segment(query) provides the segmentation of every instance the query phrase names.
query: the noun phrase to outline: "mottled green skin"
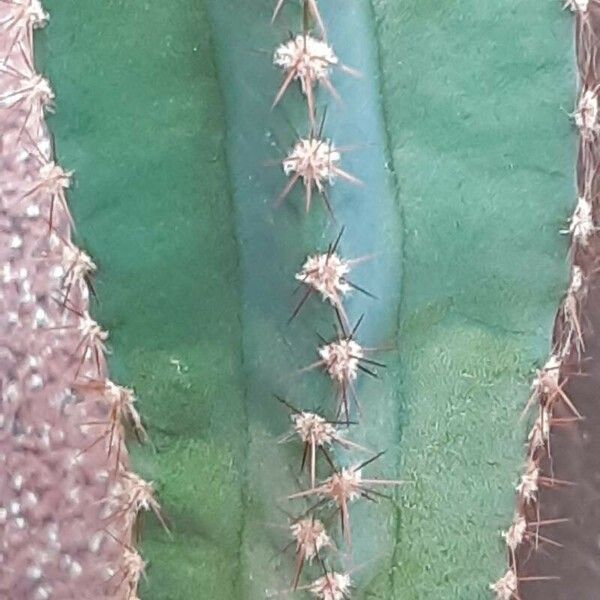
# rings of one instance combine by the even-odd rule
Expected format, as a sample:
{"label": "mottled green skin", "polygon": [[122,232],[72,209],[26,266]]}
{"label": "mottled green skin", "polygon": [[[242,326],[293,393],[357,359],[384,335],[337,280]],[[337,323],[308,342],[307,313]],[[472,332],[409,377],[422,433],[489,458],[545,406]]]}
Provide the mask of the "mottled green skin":
{"label": "mottled green skin", "polygon": [[[315,359],[316,331],[329,336],[332,320],[326,307],[314,299],[291,326],[285,325],[295,301],[293,275],[306,253],[324,246],[338,232],[318,206],[305,218],[299,192],[277,210],[272,203],[286,181],[278,169],[264,166],[293,143],[293,128],[305,131],[305,116],[296,87],[273,113],[268,109],[279,79],[267,54],[299,20],[293,1],[276,27],[269,27],[271,1],[229,3],[213,0],[132,1],[48,0],[53,23],[38,39],[41,62],[56,87],[58,112],[51,121],[61,162],[78,173],[71,203],[83,244],[99,262],[97,317],[111,333],[111,372],[116,379],[135,388],[155,447],[133,452],[137,470],[156,482],[175,535],[172,542],[149,518],[142,550],[150,562],[143,600],[264,598],[265,590],[286,590],[292,557],[277,553],[285,544],[283,509],[295,508],[281,498],[297,488],[298,447],[275,445],[288,423],[271,394],[285,394],[298,405],[331,408],[331,388],[320,373],[297,373]],[[341,182],[334,187],[333,202],[339,222],[348,225],[341,250],[350,257],[377,251],[378,257],[357,269],[355,280],[379,296],[377,302],[357,295],[349,303],[352,316],[367,312],[361,332],[364,343],[397,347],[381,355],[389,367],[381,380],[359,383],[364,422],[352,438],[389,453],[368,472],[374,476],[399,476],[410,482],[397,495],[397,505],[356,506],[353,515],[353,549],[358,598],[467,600],[487,597],[486,582],[501,573],[505,562],[497,531],[508,523],[513,505],[511,490],[522,455],[519,419],[533,367],[545,358],[553,313],[566,281],[565,246],[558,235],[571,203],[573,146],[565,113],[573,97],[569,21],[551,1],[539,6],[508,0],[368,2],[321,0],[331,40],[344,63],[362,70],[363,78],[333,77],[344,104],[330,102],[326,131],[342,146],[359,144],[344,165],[366,183],[357,189]]]}
{"label": "mottled green skin", "polygon": [[523,423],[518,420],[527,397],[533,368],[546,360],[553,317],[567,280],[567,241],[559,235],[574,204],[575,139],[566,112],[571,110],[575,86],[571,44],[572,21],[559,2],[522,2],[518,0],[404,0],[398,3],[374,0],[382,62],[384,106],[394,168],[398,176],[405,234],[401,343],[403,425],[401,447],[403,476],[419,480],[401,500],[392,597],[404,599],[486,598],[486,581],[501,575],[505,566],[498,530],[506,528],[512,518],[513,488],[522,456]]}
{"label": "mottled green skin", "polygon": [[[60,162],[77,174],[70,201],[82,244],[98,262],[96,317],[110,333],[110,368],[113,379],[135,388],[156,452],[149,447],[135,454],[135,467],[143,476],[156,482],[165,512],[173,527],[174,541],[148,518],[142,553],[150,563],[142,597],[169,600],[197,597],[219,599],[238,597],[238,563],[246,421],[243,394],[238,256],[223,146],[224,127],[206,17],[195,1],[181,0],[144,2],[134,1],[58,0],[47,3],[52,22],[37,39],[41,65],[53,82],[57,95],[57,115],[50,119]],[[180,361],[181,373],[172,361]]]}

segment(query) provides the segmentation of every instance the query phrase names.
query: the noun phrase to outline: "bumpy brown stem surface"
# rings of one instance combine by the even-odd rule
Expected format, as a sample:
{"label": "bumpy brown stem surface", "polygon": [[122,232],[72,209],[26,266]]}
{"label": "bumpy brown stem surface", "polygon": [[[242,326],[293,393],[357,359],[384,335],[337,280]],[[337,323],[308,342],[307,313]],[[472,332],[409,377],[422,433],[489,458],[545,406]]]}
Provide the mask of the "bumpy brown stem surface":
{"label": "bumpy brown stem surface", "polygon": [[[121,470],[117,471],[116,452],[120,446],[120,469],[127,467],[127,456],[121,440],[121,425],[117,423],[109,457],[109,436],[101,437],[107,425],[83,425],[90,422],[107,423],[110,410],[104,395],[90,389],[89,382],[106,378],[105,357],[86,350],[86,341],[82,341],[81,316],[88,311],[89,293],[85,278],[69,271],[73,262],[70,217],[57,192],[47,184],[47,165],[55,159],[44,120],[44,102],[24,91],[29,85],[33,55],[27,23],[12,21],[20,6],[2,2],[0,10],[0,34],[0,174],[0,597],[16,600],[134,598],[136,573],[127,566],[132,520],[123,496]],[[48,224],[52,203],[52,232]]]}

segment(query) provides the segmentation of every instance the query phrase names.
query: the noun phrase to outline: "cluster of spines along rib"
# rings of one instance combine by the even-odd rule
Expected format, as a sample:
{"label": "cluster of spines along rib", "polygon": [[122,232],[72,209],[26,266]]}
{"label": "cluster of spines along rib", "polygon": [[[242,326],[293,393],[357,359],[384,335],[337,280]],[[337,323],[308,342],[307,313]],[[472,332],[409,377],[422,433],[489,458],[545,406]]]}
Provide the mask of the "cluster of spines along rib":
{"label": "cluster of spines along rib", "polygon": [[599,143],[600,125],[598,95],[600,84],[595,69],[598,56],[597,37],[591,26],[591,10],[600,10],[599,0],[568,0],[565,5],[574,15],[576,26],[576,52],[580,78],[579,99],[573,118],[579,132],[578,179],[578,197],[569,226],[563,233],[570,235],[571,270],[569,286],[556,315],[551,353],[543,367],[537,371],[527,409],[534,412],[534,421],[527,440],[527,455],[525,465],[517,487],[517,503],[513,522],[503,534],[508,553],[509,567],[505,575],[490,587],[500,600],[511,600],[521,597],[520,584],[525,581],[542,583],[557,578],[551,574],[542,573],[527,577],[520,577],[519,556],[525,556],[518,551],[526,544],[534,551],[543,546],[546,551],[560,551],[560,545],[552,539],[552,529],[569,520],[568,517],[543,520],[540,516],[539,493],[541,487],[573,485],[565,475],[554,472],[550,444],[552,430],[557,427],[575,428],[583,416],[564,390],[571,374],[582,372],[581,355],[584,348],[584,332],[582,326],[582,307],[585,302],[590,278],[597,271],[598,227],[595,221],[598,193],[600,162]]}
{"label": "cluster of spines along rib", "polygon": [[44,114],[53,109],[54,94],[48,81],[34,69],[33,31],[47,24],[48,16],[38,0],[1,0],[0,5],[0,481],[0,596],[35,600],[88,598],[135,599],[145,563],[135,548],[136,525],[139,510],[159,510],[151,485],[129,471],[124,437],[127,423],[141,438],[144,434],[131,391],[108,381],[105,358],[107,334],[89,315],[90,278],[96,267],[92,259],[72,242],[72,220],[65,196],[73,175],[57,164]]}
{"label": "cluster of spines along rib", "polygon": [[[289,529],[290,545],[295,551],[291,589],[309,591],[317,600],[345,600],[351,596],[352,573],[335,554],[336,546],[327,530],[334,515],[340,524],[343,541],[349,549],[351,535],[349,506],[355,501],[373,501],[382,496],[379,486],[397,486],[400,481],[369,479],[363,476],[363,469],[382,456],[350,441],[344,434],[356,412],[356,382],[360,376],[375,375],[375,369],[385,366],[370,357],[376,349],[363,347],[358,340],[360,321],[351,324],[343,305],[344,296],[350,292],[370,294],[352,281],[352,267],[369,257],[343,259],[338,252],[343,229],[327,248],[308,257],[294,277],[302,288],[301,297],[290,318],[295,318],[310,297],[318,297],[330,306],[337,326],[337,337],[323,341],[317,349],[317,360],[303,370],[321,369],[331,379],[335,394],[328,417],[308,411],[294,405],[294,399],[280,399],[290,413],[291,430],[284,440],[296,443],[301,451],[301,464],[306,474],[306,488],[287,497],[294,503],[305,502],[298,518],[290,518]],[[291,87],[297,85],[306,102],[308,136],[294,141],[290,152],[282,161],[282,168],[288,180],[279,197],[280,201],[285,200],[295,187],[303,187],[305,209],[309,210],[318,195],[328,213],[334,214],[327,189],[339,178],[353,185],[361,182],[341,167],[342,152],[325,134],[325,118],[317,114],[316,89],[322,88],[335,98],[337,94],[330,80],[330,72],[336,68],[352,75],[352,70],[342,64],[326,38],[325,26],[316,0],[303,0],[303,32],[291,36],[276,49],[273,56],[274,65],[282,70],[282,82],[275,94],[273,105],[277,105]],[[346,466],[337,465],[332,451],[335,447],[356,453],[357,457]],[[277,16],[285,0],[277,0],[273,18]],[[312,580],[303,570],[312,564]],[[319,471],[324,464],[328,473],[322,479]]]}

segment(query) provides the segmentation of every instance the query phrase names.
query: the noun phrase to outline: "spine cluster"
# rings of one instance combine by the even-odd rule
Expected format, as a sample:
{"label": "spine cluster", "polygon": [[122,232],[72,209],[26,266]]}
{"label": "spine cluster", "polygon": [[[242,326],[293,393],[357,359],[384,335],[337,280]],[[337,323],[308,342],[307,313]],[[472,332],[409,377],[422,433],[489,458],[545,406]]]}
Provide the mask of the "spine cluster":
{"label": "spine cluster", "polygon": [[489,586],[499,600],[510,600],[522,598],[521,582],[542,582],[558,578],[547,574],[524,577],[520,575],[519,557],[527,555],[519,550],[526,546],[535,552],[541,545],[547,551],[560,549],[561,545],[550,537],[552,528],[568,521],[569,518],[542,519],[539,493],[541,487],[562,487],[574,484],[554,473],[551,449],[551,437],[555,428],[576,428],[583,417],[564,389],[571,375],[581,373],[584,344],[584,330],[582,326],[582,310],[589,288],[588,282],[597,270],[595,258],[598,251],[598,225],[594,219],[597,212],[598,191],[600,115],[598,94],[600,85],[595,69],[598,38],[591,25],[591,10],[600,8],[599,0],[568,0],[565,5],[574,15],[576,27],[576,50],[580,84],[579,99],[573,118],[579,134],[578,179],[578,198],[568,229],[562,232],[570,236],[571,269],[569,287],[556,314],[551,353],[543,367],[536,372],[527,409],[535,410],[535,418],[528,436],[526,462],[518,484],[516,509],[512,524],[503,534],[508,553],[509,567],[504,576]]}
{"label": "spine cluster", "polygon": [[[363,318],[352,324],[344,307],[344,299],[350,292],[372,295],[354,282],[352,272],[355,265],[371,257],[343,258],[339,251],[344,227],[326,249],[308,256],[294,276],[302,292],[290,320],[296,318],[307,301],[316,296],[331,308],[338,332],[333,339],[322,339],[313,363],[305,367],[304,371],[321,370],[331,381],[334,391],[334,400],[327,416],[305,410],[284,398],[279,399],[290,413],[291,430],[283,440],[296,443],[301,451],[301,469],[306,473],[306,488],[287,496],[296,506],[303,502],[299,517],[290,517],[288,545],[296,550],[291,583],[292,590],[305,590],[319,600],[348,600],[352,590],[352,570],[346,566],[329,529],[337,520],[341,530],[341,541],[349,551],[351,539],[350,506],[357,501],[374,501],[387,497],[380,488],[398,486],[401,481],[366,478],[363,471],[382,455],[348,440],[346,434],[360,412],[357,395],[357,382],[362,375],[377,377],[377,369],[386,366],[372,358],[377,349],[364,347],[359,340],[359,328]],[[302,186],[306,211],[310,210],[315,196],[319,197],[328,213],[334,216],[328,189],[338,180],[359,185],[359,180],[342,168],[343,150],[325,135],[325,111],[319,111],[317,105],[318,88],[322,88],[335,99],[338,95],[329,78],[334,69],[350,74],[356,73],[342,63],[327,40],[325,26],[316,0],[303,0],[303,31],[293,34],[274,51],[273,64],[282,71],[282,82],[275,94],[273,106],[277,105],[295,83],[306,103],[308,136],[293,141],[289,154],[282,159],[281,166],[288,179],[279,196],[281,202],[298,186]],[[358,454],[360,459],[343,456],[344,465],[335,460],[339,449]],[[279,14],[285,0],[278,0],[273,17]],[[304,569],[309,566],[313,575],[304,583]]]}
{"label": "spine cluster", "polygon": [[134,392],[108,380],[105,356],[108,335],[90,315],[90,279],[97,267],[91,258],[72,242],[73,223],[66,197],[73,175],[56,163],[51,137],[45,123],[45,114],[54,108],[54,94],[48,81],[34,69],[33,30],[45,26],[49,18],[38,0],[1,0],[0,5],[0,483],[0,596],[37,600],[79,598],[136,599],[138,583],[144,571],[144,561],[135,548],[139,512],[151,510],[161,517],[151,484],[130,471],[125,441],[126,428],[143,440],[146,434],[134,405]]}

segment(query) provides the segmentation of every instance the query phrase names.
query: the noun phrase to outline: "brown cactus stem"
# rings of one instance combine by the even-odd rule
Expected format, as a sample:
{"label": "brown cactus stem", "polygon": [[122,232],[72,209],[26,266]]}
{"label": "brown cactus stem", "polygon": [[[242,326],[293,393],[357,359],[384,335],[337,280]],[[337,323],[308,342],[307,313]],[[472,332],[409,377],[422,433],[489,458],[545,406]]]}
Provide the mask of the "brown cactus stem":
{"label": "brown cactus stem", "polygon": [[101,437],[93,422],[107,422],[112,409],[105,393],[86,384],[107,377],[103,334],[89,315],[89,292],[87,280],[95,264],[71,243],[71,222],[65,193],[70,184],[70,173],[57,165],[43,113],[49,110],[54,96],[47,81],[34,73],[32,29],[45,25],[47,16],[35,0],[9,0],[0,3],[0,499],[0,597],[33,600],[81,598],[94,599],[134,599],[143,563],[132,545],[132,522],[140,503],[130,507],[122,497],[123,479],[129,460],[123,441],[123,423],[115,423],[115,435]]}

